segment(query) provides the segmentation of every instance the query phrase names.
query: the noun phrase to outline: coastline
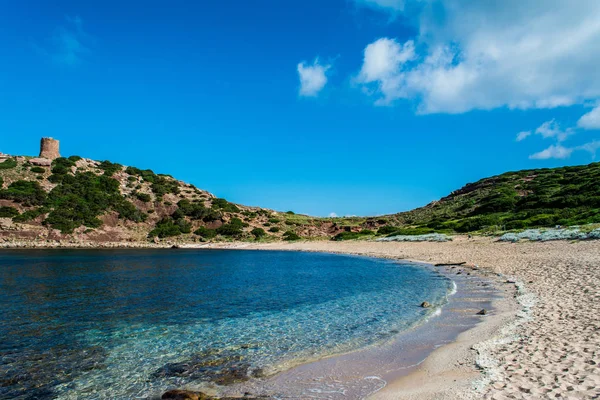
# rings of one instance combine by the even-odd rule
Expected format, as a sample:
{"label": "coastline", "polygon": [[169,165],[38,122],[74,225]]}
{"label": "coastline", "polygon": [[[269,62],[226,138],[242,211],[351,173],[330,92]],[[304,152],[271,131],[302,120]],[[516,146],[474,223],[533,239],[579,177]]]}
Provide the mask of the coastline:
{"label": "coastline", "polygon": [[[456,290],[442,307],[424,320],[382,343],[377,343],[345,353],[335,354],[312,361],[302,362],[265,379],[218,389],[214,393],[230,398],[240,396],[244,393],[271,398],[357,399],[370,398],[389,398],[379,396],[389,394],[391,399],[399,398],[398,393],[407,394],[407,384],[397,388],[398,382],[406,381],[412,384],[434,354],[447,353],[444,371],[437,366],[440,377],[447,378],[448,372],[455,375],[454,385],[442,384],[431,377],[427,377],[427,382],[437,388],[451,389],[456,393],[456,388],[469,382],[472,376],[465,363],[455,365],[453,356],[456,352],[456,344],[465,333],[482,326],[496,328],[499,321],[504,321],[511,297],[504,294],[504,290],[512,292],[511,288],[493,282],[495,275],[479,274],[470,266],[457,266],[438,267],[420,262],[410,261],[406,263],[420,265],[452,280],[456,286]],[[484,306],[489,315],[483,317],[476,314]],[[345,252],[334,252],[340,254],[365,255]],[[394,257],[380,257],[405,262]],[[291,250],[289,249],[261,249],[258,250]],[[418,398],[431,398],[429,394]],[[457,394],[451,398],[463,398]],[[207,388],[193,388],[200,391]],[[249,250],[244,246],[239,250]]]}
{"label": "coastline", "polygon": [[[422,242],[416,243],[349,241],[345,242],[239,243],[216,243],[178,244],[183,248],[279,250],[314,251],[350,254],[418,261],[430,264],[462,261],[479,266],[479,272],[492,275],[501,274],[499,280],[506,282],[507,296],[494,304],[495,312],[483,318],[484,322],[458,336],[454,341],[435,350],[408,376],[392,381],[369,398],[376,399],[482,398],[489,399],[526,398],[593,398],[600,395],[600,328],[598,287],[600,287],[600,241],[569,241],[501,243],[489,238],[478,237],[471,239],[459,236],[450,242],[438,243]],[[59,248],[169,248],[172,244],[129,243],[100,246],[94,244],[65,244]],[[42,243],[35,246],[22,245],[10,248],[56,248]]]}
{"label": "coastline", "polygon": [[502,279],[515,289],[514,294],[505,297],[507,303],[497,305],[501,311],[486,317],[483,323],[462,334],[453,343],[435,350],[410,377],[398,379],[370,397],[376,399],[484,398],[489,399],[525,398],[564,398],[583,399],[600,397],[600,328],[598,287],[600,287],[600,243],[596,241],[565,241],[504,243],[481,237],[475,238],[457,237],[452,242],[389,243],[356,241],[340,242],[310,242],[255,244],[215,244],[209,248],[232,248],[334,252],[421,261],[427,263],[462,262],[478,265],[482,273],[501,274]]}

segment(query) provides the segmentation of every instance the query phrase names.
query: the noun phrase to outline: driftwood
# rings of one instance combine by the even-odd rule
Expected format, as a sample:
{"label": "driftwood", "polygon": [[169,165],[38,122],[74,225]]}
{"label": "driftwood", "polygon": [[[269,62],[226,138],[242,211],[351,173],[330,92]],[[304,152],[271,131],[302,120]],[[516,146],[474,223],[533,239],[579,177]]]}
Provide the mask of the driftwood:
{"label": "driftwood", "polygon": [[461,266],[466,264],[466,260],[465,262],[446,263],[442,263],[434,264],[434,266]]}

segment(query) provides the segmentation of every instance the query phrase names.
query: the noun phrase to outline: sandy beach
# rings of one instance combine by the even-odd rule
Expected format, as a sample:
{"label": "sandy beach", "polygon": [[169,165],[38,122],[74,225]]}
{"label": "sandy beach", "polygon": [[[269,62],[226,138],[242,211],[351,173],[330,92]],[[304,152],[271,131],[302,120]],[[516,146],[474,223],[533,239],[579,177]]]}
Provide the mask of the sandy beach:
{"label": "sandy beach", "polygon": [[358,241],[346,242],[313,242],[219,245],[213,247],[221,247],[337,252],[423,261],[428,263],[465,262],[476,265],[484,272],[496,274],[498,280],[507,284],[505,302],[498,304],[496,312],[484,318],[484,322],[464,333],[453,343],[439,348],[411,375],[390,383],[374,395],[372,399],[454,399],[461,398],[512,399],[552,398],[569,399],[597,398],[600,394],[600,320],[598,301],[600,297],[600,243],[593,241],[582,242],[500,243],[488,238],[469,239],[460,236],[451,242],[439,243],[389,243]]}

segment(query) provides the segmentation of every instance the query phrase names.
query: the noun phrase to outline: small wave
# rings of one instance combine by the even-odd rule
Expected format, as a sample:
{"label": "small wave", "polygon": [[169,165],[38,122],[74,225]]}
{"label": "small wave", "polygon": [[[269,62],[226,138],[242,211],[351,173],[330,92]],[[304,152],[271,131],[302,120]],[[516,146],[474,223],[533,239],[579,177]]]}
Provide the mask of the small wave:
{"label": "small wave", "polygon": [[452,286],[448,294],[448,296],[451,296],[457,293],[457,287],[456,282],[452,280],[451,282]]}

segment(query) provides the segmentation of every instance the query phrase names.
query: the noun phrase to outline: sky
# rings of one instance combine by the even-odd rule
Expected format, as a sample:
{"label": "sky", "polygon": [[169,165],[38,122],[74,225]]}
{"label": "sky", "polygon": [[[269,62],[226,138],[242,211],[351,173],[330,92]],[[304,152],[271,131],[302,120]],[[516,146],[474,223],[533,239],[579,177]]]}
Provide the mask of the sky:
{"label": "sky", "polygon": [[480,178],[513,170],[593,163],[600,148],[600,2],[596,0],[503,0],[398,0],[114,1],[1,1],[0,26],[0,153],[37,155],[40,137],[53,137],[61,141],[61,153],[146,168],[184,180],[233,202],[314,215],[382,215],[422,206]]}

